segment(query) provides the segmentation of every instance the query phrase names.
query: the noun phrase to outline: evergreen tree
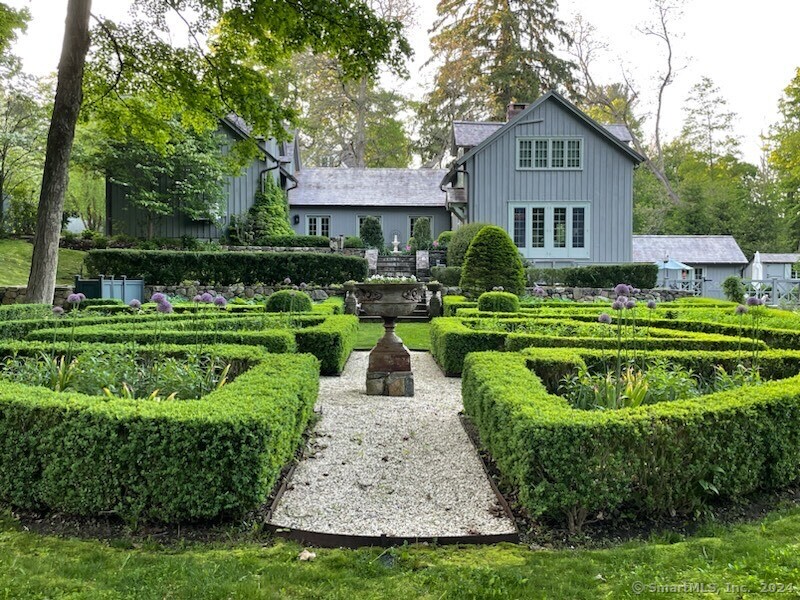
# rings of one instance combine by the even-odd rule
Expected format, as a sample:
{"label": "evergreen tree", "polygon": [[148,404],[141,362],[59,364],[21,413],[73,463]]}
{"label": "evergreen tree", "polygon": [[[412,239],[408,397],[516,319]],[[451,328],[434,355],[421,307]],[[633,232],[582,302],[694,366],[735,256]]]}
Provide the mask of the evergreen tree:
{"label": "evergreen tree", "polygon": [[380,220],[376,217],[372,216],[367,216],[362,222],[359,232],[361,239],[367,248],[375,248],[380,250],[384,248],[384,238]]}
{"label": "evergreen tree", "polygon": [[433,88],[426,96],[419,112],[422,158],[429,166],[440,161],[446,149],[449,127],[454,119],[487,119],[504,120],[507,103],[532,101],[549,89],[572,85],[572,64],[556,55],[556,45],[570,41],[562,22],[556,17],[557,1],[552,0],[439,0],[437,7],[438,18],[433,25],[431,43],[433,55],[429,62],[440,64],[435,76]]}

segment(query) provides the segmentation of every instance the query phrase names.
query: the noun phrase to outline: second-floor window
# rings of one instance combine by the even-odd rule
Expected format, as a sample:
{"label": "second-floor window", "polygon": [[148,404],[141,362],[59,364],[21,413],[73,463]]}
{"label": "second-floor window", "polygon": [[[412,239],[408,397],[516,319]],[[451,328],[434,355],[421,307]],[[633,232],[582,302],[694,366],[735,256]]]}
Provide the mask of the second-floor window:
{"label": "second-floor window", "polygon": [[516,169],[521,170],[579,170],[583,168],[583,151],[581,138],[568,138],[522,137],[517,139]]}

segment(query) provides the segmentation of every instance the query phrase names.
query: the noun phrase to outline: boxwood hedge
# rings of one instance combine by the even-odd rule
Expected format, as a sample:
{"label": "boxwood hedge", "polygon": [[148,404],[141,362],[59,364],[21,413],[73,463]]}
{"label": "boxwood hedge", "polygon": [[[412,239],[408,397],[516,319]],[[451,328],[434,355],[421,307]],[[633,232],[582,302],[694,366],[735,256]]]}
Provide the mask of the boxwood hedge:
{"label": "boxwood hedge", "polygon": [[[240,516],[262,503],[296,449],[312,412],[318,389],[318,360],[310,355],[270,355],[259,351],[253,367],[223,388],[200,399],[167,402],[100,398],[0,381],[0,500],[18,508],[55,511],[79,515],[115,514],[133,521],[140,519],[175,522]],[[246,352],[252,360],[255,348]]]}
{"label": "boxwood hedge", "polygon": [[258,283],[273,284],[283,282],[287,277],[296,283],[314,283],[323,285],[354,280],[363,280],[367,274],[367,264],[364,258],[331,253],[215,252],[156,251],[110,249],[89,251],[85,259],[85,265],[90,275],[94,276],[102,274],[125,275],[130,278],[143,278],[148,285],[176,285],[186,280],[199,281],[204,284],[216,284],[227,285],[238,283],[249,285]]}
{"label": "boxwood hedge", "polygon": [[583,358],[574,350],[538,348],[530,353],[473,352],[465,361],[462,388],[465,410],[477,427],[483,445],[489,450],[505,478],[518,490],[520,501],[532,514],[566,519],[571,529],[578,529],[588,516],[620,512],[648,514],[695,511],[713,498],[738,498],[757,490],[773,490],[796,481],[800,476],[800,376],[708,395],[692,400],[660,403],[633,409],[590,411],[574,410],[564,398],[551,395],[535,373],[538,361],[567,364]]}

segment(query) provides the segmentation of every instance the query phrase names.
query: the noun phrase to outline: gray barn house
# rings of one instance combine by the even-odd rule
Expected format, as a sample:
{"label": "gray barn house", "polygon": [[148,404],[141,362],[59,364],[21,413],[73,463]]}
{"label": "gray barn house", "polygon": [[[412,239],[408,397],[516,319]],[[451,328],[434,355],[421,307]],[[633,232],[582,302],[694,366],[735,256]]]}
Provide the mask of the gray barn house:
{"label": "gray barn house", "polygon": [[629,146],[630,136],[624,126],[601,126],[556,92],[549,92],[531,104],[511,104],[506,123],[455,122],[453,129],[453,151],[457,158],[441,183],[447,194],[447,207],[461,222],[488,222],[504,227],[526,259],[542,267],[581,264],[623,263],[632,261],[632,192],[633,170],[644,158]]}
{"label": "gray barn house", "polygon": [[358,236],[362,220],[369,215],[380,219],[387,246],[397,237],[402,251],[412,234],[417,218],[426,217],[431,220],[431,229],[434,239],[440,232],[451,229],[451,219],[445,203],[445,194],[438,188],[445,171],[439,169],[363,168],[303,168],[296,174],[297,186],[289,191],[290,220],[296,233],[304,235],[344,236]]}
{"label": "gray barn house", "polygon": [[[155,217],[154,232],[155,237],[178,238],[185,235],[208,240],[218,239],[223,235],[231,216],[243,214],[253,205],[256,192],[262,189],[264,178],[271,175],[285,190],[296,184],[295,172],[299,169],[299,155],[296,142],[281,142],[271,139],[256,139],[261,154],[247,166],[239,176],[227,178],[225,184],[226,210],[217,220],[193,220],[182,214]],[[126,188],[108,179],[106,185],[106,234],[123,234],[146,238],[149,218],[148,212],[126,200]],[[220,120],[219,134],[224,141],[223,151],[227,151],[236,141],[251,138],[251,130],[242,119],[234,115],[230,115]]]}

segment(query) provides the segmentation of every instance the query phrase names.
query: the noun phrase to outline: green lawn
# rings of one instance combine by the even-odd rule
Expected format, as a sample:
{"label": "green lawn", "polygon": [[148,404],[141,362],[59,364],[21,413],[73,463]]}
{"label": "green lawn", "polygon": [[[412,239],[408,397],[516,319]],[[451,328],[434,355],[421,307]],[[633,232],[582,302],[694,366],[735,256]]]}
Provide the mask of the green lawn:
{"label": "green lawn", "polygon": [[[0,589],[4,598],[218,598],[320,598],[324,599],[393,598],[469,599],[474,598],[529,598],[584,599],[610,598],[709,597],[698,593],[633,593],[640,585],[716,584],[722,598],[797,597],[800,593],[759,594],[762,584],[800,585],[800,509],[771,515],[759,524],[707,530],[706,535],[670,543],[664,540],[630,543],[607,550],[530,550],[526,546],[507,544],[479,547],[403,547],[390,550],[316,550],[316,561],[298,562],[299,545],[280,541],[273,544],[248,543],[184,544],[162,547],[154,543],[116,540],[111,543],[45,536],[24,532],[5,512],[0,518]],[[746,587],[751,593],[724,593],[725,585]]]}
{"label": "green lawn", "polygon": [[[410,350],[417,350],[426,351],[430,350],[429,323],[398,323],[396,329],[396,333]],[[382,323],[360,323],[358,336],[355,348],[358,350],[367,350],[371,349],[383,334],[384,330]]]}
{"label": "green lawn", "polygon": [[[30,268],[30,264],[33,247],[30,243],[20,240],[0,240],[0,262],[3,266],[0,270],[0,286],[23,286],[27,284]],[[74,275],[80,272],[81,267],[85,253],[80,251],[64,249],[60,249],[57,276],[57,284],[68,284],[74,282]]]}

